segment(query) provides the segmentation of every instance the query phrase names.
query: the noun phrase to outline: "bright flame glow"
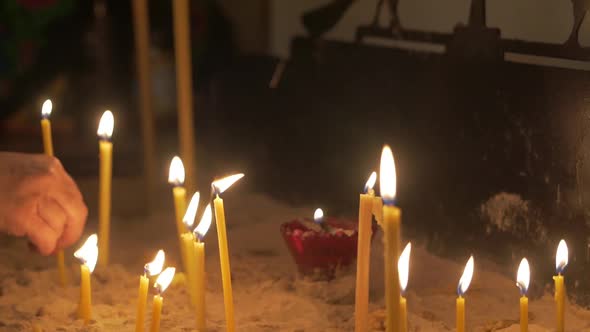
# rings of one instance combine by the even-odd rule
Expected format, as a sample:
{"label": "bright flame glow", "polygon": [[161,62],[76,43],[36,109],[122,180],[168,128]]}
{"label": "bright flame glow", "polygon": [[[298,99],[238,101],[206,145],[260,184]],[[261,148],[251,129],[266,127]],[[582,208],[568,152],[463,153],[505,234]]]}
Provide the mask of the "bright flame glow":
{"label": "bright flame glow", "polygon": [[162,271],[165,259],[165,254],[163,250],[159,250],[156,255],[153,261],[150,262],[145,265],[144,270],[147,275],[152,276],[158,275],[161,271]]}
{"label": "bright flame glow", "polygon": [[364,192],[366,193],[373,188],[376,182],[377,177],[377,173],[376,172],[372,172],[366,183],[364,188]]}
{"label": "bright flame glow", "polygon": [[195,235],[200,239],[198,240],[202,240],[208,231],[211,225],[212,219],[212,211],[211,206],[212,205],[208,204],[204,212],[198,225],[197,226],[194,231]]}
{"label": "bright flame glow", "polygon": [[172,281],[175,274],[175,268],[171,267],[167,267],[163,272],[162,271],[156,280],[155,284],[154,282],[154,287],[157,289],[160,294],[164,292]]}
{"label": "bright flame glow", "polygon": [[47,99],[43,104],[41,113],[43,118],[47,118],[51,115],[52,109],[52,101],[49,99]]}
{"label": "bright flame glow", "polygon": [[195,220],[197,209],[199,204],[200,196],[199,192],[195,192],[191,199],[188,207],[183,218],[183,222],[184,224],[187,228],[191,228],[193,225]]}
{"label": "bright flame glow", "polygon": [[396,172],[394,160],[392,152],[389,146],[385,145],[382,151],[381,161],[380,166],[380,187],[381,195],[383,199],[385,204],[392,204],[395,198],[396,194]]}
{"label": "bright flame glow", "polygon": [[520,290],[522,295],[526,294],[529,287],[530,279],[530,269],[528,261],[526,258],[523,258],[519,266],[517,274],[517,281],[516,285]]}
{"label": "bright flame glow", "polygon": [[224,192],[225,191],[232,185],[243,177],[244,177],[244,173],[241,173],[237,174],[231,175],[213,182],[212,185],[214,189],[216,194],[218,195]]}
{"label": "bright flame glow", "polygon": [[91,273],[93,272],[96,265],[97,260],[98,256],[97,235],[92,233],[87,239],[83,245],[74,253],[74,257],[80,260],[82,264],[86,265]]}
{"label": "bright flame glow", "polygon": [[398,262],[399,280],[401,291],[405,292],[408,284],[409,274],[409,265],[411,249],[411,243],[408,243],[399,258]]}
{"label": "bright flame glow", "polygon": [[112,135],[113,131],[114,123],[114,118],[112,112],[108,110],[103,113],[103,114],[100,120],[97,132],[98,136],[103,139],[110,139]]}
{"label": "bright flame glow", "polygon": [[471,282],[474,270],[474,259],[472,255],[467,262],[465,267],[464,270],[463,274],[460,279],[457,290],[460,296],[464,295],[468,288]]}
{"label": "bright flame glow", "polygon": [[323,222],[324,214],[322,209],[321,208],[317,208],[314,213],[314,221],[317,223],[321,223]]}
{"label": "bright flame glow", "polygon": [[568,263],[568,248],[566,242],[562,239],[559,243],[556,254],[556,269],[558,274],[561,274],[567,265]]}
{"label": "bright flame glow", "polygon": [[168,182],[173,185],[180,186],[184,184],[185,178],[185,170],[182,161],[178,156],[174,156],[170,164],[169,171]]}

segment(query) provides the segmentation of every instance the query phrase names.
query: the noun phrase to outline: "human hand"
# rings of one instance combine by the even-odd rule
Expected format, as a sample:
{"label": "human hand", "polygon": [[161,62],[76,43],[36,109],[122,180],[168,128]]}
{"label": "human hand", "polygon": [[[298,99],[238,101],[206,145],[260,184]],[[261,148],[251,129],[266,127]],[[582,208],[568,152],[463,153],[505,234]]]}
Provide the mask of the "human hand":
{"label": "human hand", "polygon": [[54,157],[38,154],[31,154],[4,152],[0,152],[0,231],[16,236],[27,236],[41,254],[48,255],[59,249],[69,246],[78,240],[85,225],[87,214],[87,208],[78,187],[64,169],[59,160]]}

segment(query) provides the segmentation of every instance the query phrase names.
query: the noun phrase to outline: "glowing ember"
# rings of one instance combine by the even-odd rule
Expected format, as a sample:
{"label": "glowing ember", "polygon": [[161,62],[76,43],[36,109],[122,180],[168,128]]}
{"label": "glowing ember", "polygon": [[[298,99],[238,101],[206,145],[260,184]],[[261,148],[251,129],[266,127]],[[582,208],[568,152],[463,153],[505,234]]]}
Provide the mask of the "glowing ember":
{"label": "glowing ember", "polygon": [[385,204],[393,204],[396,194],[396,172],[394,160],[392,152],[389,146],[385,145],[382,151],[381,161],[380,166],[380,187],[381,195]]}
{"label": "glowing ember", "polygon": [[156,280],[154,284],[154,286],[157,290],[159,294],[163,293],[167,288],[173,279],[173,278],[175,274],[175,268],[171,267],[167,267],[163,272],[162,271]]}
{"label": "glowing ember", "polygon": [[93,272],[97,262],[98,255],[97,236],[96,234],[91,234],[87,239],[83,245],[74,253],[74,257],[75,257],[81,261],[81,263],[87,266],[90,272]]}
{"label": "glowing ember", "polygon": [[241,173],[237,174],[231,175],[213,182],[212,185],[214,189],[215,194],[219,195],[225,191],[232,185],[243,177],[244,177],[244,173]]}
{"label": "glowing ember", "polygon": [[188,207],[183,218],[183,222],[188,229],[189,227],[189,229],[193,226],[196,215],[197,209],[199,204],[200,196],[199,192],[195,192],[191,199]]}
{"label": "glowing ember", "polygon": [[457,289],[458,295],[460,296],[464,295],[468,288],[471,282],[474,270],[474,260],[473,256],[471,256],[465,266],[463,274],[460,279]]}
{"label": "glowing ember", "polygon": [[194,233],[196,237],[200,240],[202,240],[208,231],[211,225],[212,219],[212,211],[211,206],[209,203],[205,209],[205,210],[197,227],[195,228]]}
{"label": "glowing ember", "polygon": [[185,178],[185,170],[181,159],[177,156],[175,156],[170,163],[168,181],[169,183],[176,186],[180,186],[184,184]]}
{"label": "glowing ember", "polygon": [[107,110],[103,114],[100,120],[97,132],[98,136],[102,139],[107,139],[107,140],[111,138],[113,131],[114,123],[114,119],[113,115],[111,111]]}
{"label": "glowing ember", "polygon": [[162,271],[165,259],[165,254],[163,250],[159,250],[156,255],[153,261],[150,262],[145,265],[144,270],[147,275],[152,276],[158,275],[161,271]]}
{"label": "glowing ember", "polygon": [[519,266],[517,274],[517,281],[516,285],[520,290],[522,295],[526,294],[529,286],[530,280],[530,269],[528,261],[526,258],[523,258]]}

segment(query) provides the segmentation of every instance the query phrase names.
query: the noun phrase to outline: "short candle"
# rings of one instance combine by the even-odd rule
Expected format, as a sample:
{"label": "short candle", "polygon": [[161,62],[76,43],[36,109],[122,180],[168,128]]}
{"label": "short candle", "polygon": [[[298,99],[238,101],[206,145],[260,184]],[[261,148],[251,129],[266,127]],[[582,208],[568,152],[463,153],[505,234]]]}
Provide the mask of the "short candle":
{"label": "short candle", "polygon": [[144,332],[145,311],[147,303],[147,299],[149,283],[149,277],[157,275],[161,272],[164,264],[165,258],[165,254],[163,250],[159,250],[156,255],[152,262],[148,263],[144,266],[144,274],[140,276],[137,311],[136,322],[136,332]]}
{"label": "short candle", "polygon": [[78,311],[78,318],[83,319],[85,326],[91,321],[91,283],[90,276],[96,265],[99,251],[97,245],[98,240],[96,234],[92,234],[87,239],[83,245],[74,253],[74,257],[80,260],[81,264],[81,272],[80,297]]}
{"label": "short candle", "polygon": [[520,302],[520,332],[528,332],[528,299],[526,295],[527,293],[530,281],[530,269],[528,261],[526,258],[523,258],[519,266],[517,274],[517,281],[516,285],[520,290],[521,295]]}
{"label": "short candle", "polygon": [[458,296],[456,303],[456,318],[457,332],[465,332],[465,302],[464,295],[468,289],[471,282],[474,270],[474,260],[473,256],[471,256],[465,266],[464,271],[462,275],[458,284],[457,290]]}
{"label": "short candle", "polygon": [[408,284],[409,274],[409,265],[411,249],[411,243],[408,243],[404,249],[398,261],[399,280],[401,293],[400,300],[400,332],[408,332],[407,306],[407,302],[404,296]]}
{"label": "short candle", "polygon": [[556,269],[557,275],[553,277],[555,284],[555,299],[556,303],[557,323],[557,332],[565,332],[565,288],[563,272],[568,263],[568,250],[566,242],[562,239],[559,243],[556,254]]}
{"label": "short candle", "polygon": [[163,299],[162,295],[169,285],[173,279],[175,272],[175,268],[169,267],[162,271],[155,282],[154,287],[158,293],[154,297],[152,307],[152,318],[151,323],[150,332],[158,332],[160,329],[161,314],[163,305]]}

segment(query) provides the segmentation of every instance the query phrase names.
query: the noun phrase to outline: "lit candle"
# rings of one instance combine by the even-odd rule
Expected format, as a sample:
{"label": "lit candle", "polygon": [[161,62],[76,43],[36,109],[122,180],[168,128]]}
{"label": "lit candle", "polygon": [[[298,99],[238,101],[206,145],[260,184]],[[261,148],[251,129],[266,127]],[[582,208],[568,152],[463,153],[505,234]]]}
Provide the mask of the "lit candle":
{"label": "lit candle", "polygon": [[355,289],[355,332],[364,332],[368,331],[369,280],[370,260],[370,252],[372,229],[372,211],[374,196],[374,192],[373,187],[376,181],[377,176],[376,172],[372,172],[364,188],[364,193],[360,194],[359,211],[357,253],[356,288]]}
{"label": "lit candle", "polygon": [[212,182],[213,192],[216,197],[214,200],[215,215],[216,221],[221,269],[225,311],[226,323],[226,330],[229,332],[233,332],[235,329],[231,275],[228,244],[227,238],[224,207],[223,200],[218,196],[227,189],[234,183],[243,177],[245,175],[240,173]]}
{"label": "lit candle", "polygon": [[184,227],[182,219],[186,209],[186,190],[184,187],[185,174],[185,170],[181,159],[177,156],[175,156],[170,163],[168,181],[173,187],[173,193],[175,212],[176,223],[178,235],[179,237],[186,232],[186,228]]}
{"label": "lit candle", "polygon": [[212,211],[210,203],[205,209],[200,222],[194,231],[194,236],[196,240],[194,244],[194,253],[196,270],[195,271],[196,301],[196,311],[197,331],[204,331],[206,327],[205,308],[206,283],[205,280],[205,244],[202,242],[210,227],[212,220]]}
{"label": "lit candle", "polygon": [[113,148],[111,140],[114,124],[114,120],[112,112],[108,110],[103,113],[97,131],[99,138],[99,158],[100,160],[99,175],[99,239],[100,243],[99,248],[100,252],[99,257],[101,266],[106,266],[109,262],[110,217],[111,213],[111,192],[112,170],[112,150]]}
{"label": "lit candle", "polygon": [[136,332],[143,332],[144,330],[145,312],[147,300],[149,281],[148,277],[158,275],[162,270],[165,258],[165,254],[163,250],[159,250],[156,255],[156,256],[152,262],[148,263],[144,266],[144,274],[140,276],[140,280],[138,296],[138,300],[136,322]]}
{"label": "lit candle", "polygon": [[192,197],[183,219],[184,226],[189,230],[181,235],[182,245],[182,251],[185,256],[184,258],[185,270],[187,281],[187,288],[193,305],[196,305],[196,288],[195,281],[196,269],[194,251],[194,236],[191,230],[192,228],[198,207],[200,198],[199,192],[196,192]]}
{"label": "lit candle", "polygon": [[400,332],[408,332],[407,315],[407,302],[405,297],[403,296],[407,287],[408,283],[409,275],[409,264],[411,249],[411,243],[408,243],[402,253],[398,261],[399,278],[399,282],[401,291],[400,302],[400,314],[401,318],[400,323]]}
{"label": "lit candle", "polygon": [[519,266],[517,273],[517,286],[520,290],[521,295],[520,302],[520,328],[521,332],[528,332],[528,300],[527,296],[526,296],[530,281],[530,269],[529,264],[526,258],[523,258]]}
{"label": "lit candle", "polygon": [[166,289],[173,279],[175,272],[175,268],[171,267],[168,267],[159,275],[154,285],[156,289],[157,293],[153,298],[151,327],[150,330],[152,332],[158,332],[160,328],[161,314],[162,309],[163,305],[163,299],[162,294]]}
{"label": "lit candle", "polygon": [[383,149],[381,158],[380,171],[380,187],[383,203],[382,227],[384,232],[385,285],[386,311],[386,331],[389,332],[397,331],[400,323],[400,290],[398,270],[396,262],[399,257],[400,252],[401,224],[401,210],[394,205],[394,201],[396,193],[396,182],[395,165],[391,149],[386,145]]}
{"label": "lit candle", "polygon": [[[51,123],[49,119],[52,111],[52,101],[48,99],[43,103],[41,112],[42,116],[41,124],[44,150],[44,153],[49,156],[53,156],[54,154],[52,140],[52,136]],[[56,256],[58,268],[58,275],[60,283],[62,287],[66,285],[67,281],[67,276],[65,268],[65,259],[63,250],[59,249],[56,253]]]}
{"label": "lit candle", "polygon": [[189,0],[172,0],[173,12],[174,38],[174,46],[176,61],[176,77],[178,121],[178,129],[180,153],[186,165],[187,173],[187,183],[186,187],[190,190],[194,190],[195,176],[195,160],[194,153],[195,149],[194,144],[195,140],[194,136],[193,105],[192,61],[190,39],[190,12]]}
{"label": "lit candle", "polygon": [[468,289],[471,282],[474,270],[474,260],[472,255],[467,262],[457,288],[458,297],[456,301],[456,316],[457,332],[465,332],[465,302],[464,295]]}
{"label": "lit candle", "polygon": [[566,242],[562,239],[559,243],[557,250],[556,257],[556,266],[557,276],[554,276],[553,278],[555,282],[555,298],[557,310],[557,332],[564,332],[565,328],[565,291],[564,278],[562,274],[564,270],[568,263],[568,250]]}
{"label": "lit candle", "polygon": [[81,264],[81,272],[80,295],[78,311],[78,317],[83,320],[86,325],[91,321],[91,283],[90,276],[94,269],[95,268],[99,252],[97,245],[97,234],[92,234],[87,239],[85,243],[74,253],[74,257],[80,260]]}

